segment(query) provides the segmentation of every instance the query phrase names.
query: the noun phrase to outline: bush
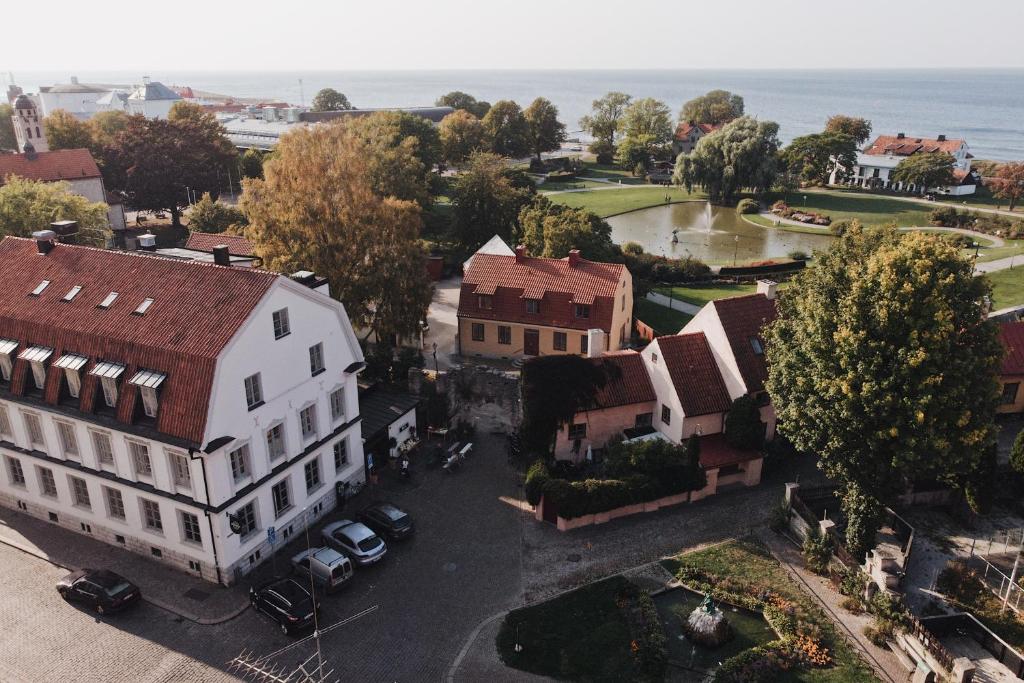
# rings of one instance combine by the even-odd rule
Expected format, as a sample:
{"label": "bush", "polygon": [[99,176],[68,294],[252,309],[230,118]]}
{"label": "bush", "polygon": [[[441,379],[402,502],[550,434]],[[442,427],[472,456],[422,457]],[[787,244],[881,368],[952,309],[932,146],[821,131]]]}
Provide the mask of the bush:
{"label": "bush", "polygon": [[739,201],[736,208],[736,212],[739,214],[754,214],[760,212],[760,204],[755,200],[751,198],[744,198]]}
{"label": "bush", "polygon": [[640,178],[645,176],[647,172],[646,164],[642,162],[637,162],[632,170],[632,176]]}
{"label": "bush", "polygon": [[941,239],[961,249],[969,249],[974,248],[975,241],[968,235],[956,233],[943,235]]}
{"label": "bush", "polygon": [[663,681],[668,661],[667,640],[655,604],[647,592],[641,591],[637,596],[636,601],[638,609],[635,617],[640,621],[635,625],[635,637],[633,650],[635,663],[642,680]]}
{"label": "bush", "polygon": [[826,573],[828,568],[832,553],[831,539],[826,535],[821,534],[817,529],[812,528],[810,532],[808,533],[803,545],[803,553],[805,561],[809,569],[820,575]]}
{"label": "bush", "polygon": [[546,463],[542,460],[537,460],[531,465],[527,471],[524,486],[527,501],[532,505],[536,506],[540,502],[545,484],[551,478]]}
{"label": "bush", "polygon": [[624,243],[621,248],[623,253],[634,256],[642,255],[644,252],[643,246],[636,242],[630,241]]}
{"label": "bush", "polygon": [[871,625],[866,625],[863,630],[863,632],[870,642],[879,647],[887,647],[887,639],[886,634],[875,626]]}
{"label": "bush", "polygon": [[946,227],[955,227],[959,225],[958,213],[955,207],[951,206],[944,206],[932,210],[929,215],[929,220],[932,225]]}
{"label": "bush", "polygon": [[1022,430],[1015,439],[1010,452],[1009,463],[1013,471],[1020,474],[1024,474],[1024,430]]}
{"label": "bush", "polygon": [[782,532],[788,527],[791,515],[791,510],[784,501],[772,507],[769,513],[769,527],[776,532]]}
{"label": "bush", "polygon": [[795,261],[804,261],[808,260],[809,256],[806,252],[799,250],[795,250],[788,252],[787,257]]}
{"label": "bush", "polygon": [[732,404],[725,418],[724,431],[725,438],[730,445],[736,448],[748,450],[757,450],[763,446],[765,431],[765,425],[760,418],[760,410],[755,399],[746,394],[737,398]]}
{"label": "bush", "polygon": [[852,224],[852,220],[841,219],[831,223],[829,227],[831,233],[836,236],[843,236],[848,231]]}
{"label": "bush", "polygon": [[859,599],[852,597],[844,597],[840,603],[840,607],[854,614],[859,614],[864,611],[864,607]]}

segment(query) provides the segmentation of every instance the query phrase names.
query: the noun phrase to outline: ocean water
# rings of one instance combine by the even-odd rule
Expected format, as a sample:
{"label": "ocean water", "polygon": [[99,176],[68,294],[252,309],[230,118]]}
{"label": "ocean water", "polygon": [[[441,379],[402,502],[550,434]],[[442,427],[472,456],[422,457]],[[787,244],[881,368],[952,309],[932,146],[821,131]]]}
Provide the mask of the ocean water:
{"label": "ocean water", "polygon": [[[344,92],[355,107],[431,106],[437,97],[452,90],[462,90],[484,100],[513,99],[524,107],[536,96],[545,96],[556,104],[569,131],[579,131],[578,119],[590,110],[591,101],[609,91],[623,91],[637,98],[654,97],[666,103],[675,115],[686,100],[717,87],[743,95],[747,113],[779,123],[782,140],[821,130],[829,114],[841,113],[870,119],[876,134],[905,133],[909,136],[934,137],[939,134],[966,139],[977,158],[1000,160],[1024,160],[1024,70],[939,70],[582,70],[576,71],[540,70],[229,72],[153,72],[148,75],[169,85],[187,85],[203,91],[308,104],[318,89],[330,86]],[[127,72],[23,72],[14,74],[16,82],[31,93],[40,86],[66,82],[75,74],[82,82],[128,84],[140,82],[142,74]]]}

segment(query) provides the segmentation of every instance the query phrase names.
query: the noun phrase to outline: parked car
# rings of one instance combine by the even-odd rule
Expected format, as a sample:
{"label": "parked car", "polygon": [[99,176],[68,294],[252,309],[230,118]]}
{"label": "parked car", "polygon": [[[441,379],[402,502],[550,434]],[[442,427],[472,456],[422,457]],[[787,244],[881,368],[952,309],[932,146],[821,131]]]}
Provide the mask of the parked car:
{"label": "parked car", "polygon": [[141,597],[141,590],[128,580],[114,572],[107,570],[81,569],[68,574],[59,581],[56,587],[58,592],[65,600],[82,603],[100,614],[118,612],[138,602]]}
{"label": "parked car", "polygon": [[310,575],[316,584],[321,586],[328,593],[334,592],[344,586],[354,574],[352,563],[348,557],[329,547],[319,547],[301,551],[291,559],[291,563],[297,574],[303,578],[303,585],[308,585]]}
{"label": "parked car", "polygon": [[370,529],[361,523],[343,519],[323,527],[322,536],[329,546],[347,555],[358,565],[363,566],[374,564],[383,558],[387,551],[385,543]]}
{"label": "parked car", "polygon": [[314,612],[319,609],[319,605],[310,594],[295,578],[277,578],[258,586],[250,587],[250,602],[255,610],[264,614],[277,623],[281,631],[286,635],[293,635],[314,625]]}
{"label": "parked car", "polygon": [[380,535],[392,540],[398,540],[409,537],[413,533],[414,529],[410,515],[393,504],[385,502],[378,502],[370,505],[362,510],[359,515],[359,521]]}

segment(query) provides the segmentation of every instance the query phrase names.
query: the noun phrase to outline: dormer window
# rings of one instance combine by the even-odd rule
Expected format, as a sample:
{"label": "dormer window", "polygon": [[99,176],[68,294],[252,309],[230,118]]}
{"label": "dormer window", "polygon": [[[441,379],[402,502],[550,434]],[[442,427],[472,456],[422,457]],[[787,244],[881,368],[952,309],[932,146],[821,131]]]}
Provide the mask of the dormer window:
{"label": "dormer window", "polygon": [[491,310],[493,302],[492,296],[488,295],[477,295],[477,308],[481,310]]}
{"label": "dormer window", "polygon": [[32,290],[31,295],[34,296],[39,296],[47,288],[50,283],[50,280],[43,280]]}
{"label": "dormer window", "polygon": [[118,292],[110,292],[97,307],[104,309],[108,309],[114,302],[118,296]]}
{"label": "dormer window", "polygon": [[82,286],[79,285],[75,285],[67,292],[63,298],[63,301],[72,301],[78,294],[82,290]]}
{"label": "dormer window", "polygon": [[18,357],[29,362],[32,370],[35,385],[37,389],[43,390],[45,386],[46,376],[46,363],[54,350],[48,347],[36,346],[32,346],[21,352]]}
{"label": "dormer window", "polygon": [[6,339],[0,338],[0,379],[8,383],[11,379],[13,363],[12,359],[12,355],[19,345],[16,340]]}
{"label": "dormer window", "polygon": [[582,319],[589,319],[590,315],[590,306],[581,304],[575,304],[574,308],[575,310],[575,317]]}
{"label": "dormer window", "polygon": [[536,299],[526,299],[525,302],[526,308],[526,312],[530,314],[540,314],[540,301]]}
{"label": "dormer window", "polygon": [[81,380],[80,370],[87,362],[87,358],[76,354],[68,354],[62,356],[54,363],[55,367],[65,370],[64,371],[68,393],[72,398],[78,398],[80,394]]}
{"label": "dormer window", "polygon": [[125,370],[125,366],[119,363],[107,362],[98,362],[89,372],[90,375],[97,376],[100,380],[103,391],[105,405],[110,408],[116,408],[118,400],[118,380]]}
{"label": "dormer window", "polygon": [[156,418],[158,413],[158,396],[160,387],[166,378],[164,373],[148,370],[139,370],[128,382],[138,387],[142,397],[144,413],[147,417]]}
{"label": "dormer window", "polygon": [[154,302],[154,299],[146,297],[133,312],[134,315],[143,315],[147,312]]}

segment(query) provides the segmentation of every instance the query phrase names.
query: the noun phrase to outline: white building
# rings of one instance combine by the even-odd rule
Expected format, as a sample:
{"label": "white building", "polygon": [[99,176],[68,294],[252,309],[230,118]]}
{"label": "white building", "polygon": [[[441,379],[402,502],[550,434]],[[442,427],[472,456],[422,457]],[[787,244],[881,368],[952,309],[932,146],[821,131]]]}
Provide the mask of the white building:
{"label": "white building", "polygon": [[356,382],[364,361],[342,305],[325,295],[323,279],[303,285],[275,273],[55,243],[45,231],[34,240],[7,237],[0,242],[0,504],[151,557],[216,582],[229,584],[269,556],[268,528],[283,542],[334,507],[338,490],[365,480]]}
{"label": "white building", "polygon": [[[857,163],[845,183],[869,189],[880,189],[921,193],[928,191],[951,195],[968,195],[975,193],[979,179],[971,168],[972,155],[965,141],[961,139],[949,139],[943,134],[934,139],[912,138],[900,133],[895,136],[879,136],[857,156]],[[893,172],[902,160],[915,153],[946,152],[954,158],[954,177],[956,182],[952,185],[935,188],[920,188],[911,184],[907,187],[892,178]],[[831,183],[839,182],[838,169],[834,169],[830,178]]]}
{"label": "white building", "polygon": [[87,119],[104,108],[98,105],[98,100],[108,93],[108,89],[98,86],[79,83],[77,77],[71,77],[71,83],[40,87],[39,97],[42,107],[43,116],[48,116],[58,109],[66,111],[79,119]]}
{"label": "white building", "polygon": [[[45,152],[49,150],[42,118],[39,114],[37,106],[33,99],[26,95],[19,95],[13,103],[12,123],[17,143],[17,151],[23,151],[29,144],[36,152]],[[0,173],[0,182],[4,174]]]}
{"label": "white building", "polygon": [[176,102],[181,101],[182,97],[172,90],[159,82],[153,81],[148,76],[143,78],[143,84],[137,87],[126,98],[127,113],[132,115],[139,114],[151,119],[167,119],[171,108]]}

